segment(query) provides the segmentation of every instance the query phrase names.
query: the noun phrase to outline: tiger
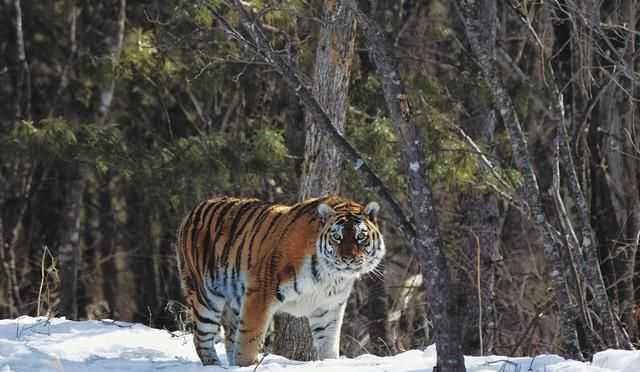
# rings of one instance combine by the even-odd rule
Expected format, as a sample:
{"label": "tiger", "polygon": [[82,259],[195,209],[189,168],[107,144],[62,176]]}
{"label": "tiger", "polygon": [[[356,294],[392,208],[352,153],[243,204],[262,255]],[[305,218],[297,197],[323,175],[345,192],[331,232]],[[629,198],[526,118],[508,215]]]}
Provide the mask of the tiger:
{"label": "tiger", "polygon": [[274,315],[282,312],[309,319],[314,347],[319,359],[338,358],[340,333],[347,301],[355,280],[364,274],[374,272],[385,254],[385,244],[377,222],[380,206],[375,200],[363,206],[351,200],[335,195],[311,199],[292,205],[275,204],[251,198],[220,197],[202,201],[189,212],[178,228],[176,250],[182,285],[191,309],[194,346],[202,365],[222,365],[214,346],[223,327],[227,361],[229,365],[247,366],[255,363],[263,345],[267,329]]}

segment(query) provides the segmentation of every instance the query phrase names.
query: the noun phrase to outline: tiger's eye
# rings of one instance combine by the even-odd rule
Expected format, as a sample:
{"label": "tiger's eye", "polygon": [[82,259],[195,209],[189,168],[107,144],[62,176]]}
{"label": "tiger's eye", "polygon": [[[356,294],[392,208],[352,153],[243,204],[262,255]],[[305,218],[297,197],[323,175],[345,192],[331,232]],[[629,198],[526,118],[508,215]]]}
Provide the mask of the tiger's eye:
{"label": "tiger's eye", "polygon": [[341,238],[340,234],[336,232],[333,232],[331,235],[332,239],[337,240],[335,241],[339,241]]}
{"label": "tiger's eye", "polygon": [[362,232],[360,232],[356,237],[357,240],[360,241],[364,240],[366,238],[366,234]]}

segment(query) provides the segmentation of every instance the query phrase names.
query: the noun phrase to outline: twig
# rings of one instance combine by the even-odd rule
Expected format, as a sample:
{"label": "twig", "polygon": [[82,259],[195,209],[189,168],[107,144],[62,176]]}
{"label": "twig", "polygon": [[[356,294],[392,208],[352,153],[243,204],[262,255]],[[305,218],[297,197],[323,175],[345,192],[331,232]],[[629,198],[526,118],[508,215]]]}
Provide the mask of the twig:
{"label": "twig", "polygon": [[40,317],[41,307],[41,298],[44,285],[45,281],[45,261],[47,254],[48,254],[53,263],[54,258],[47,246],[45,245],[43,248],[43,250],[41,262],[41,281],[38,294],[37,307],[37,311],[36,315]]}
{"label": "twig", "polygon": [[104,319],[100,321],[102,324],[111,325],[121,328],[131,328],[135,325],[130,323],[122,324],[118,323],[118,321],[114,320],[106,320]]}
{"label": "twig", "polygon": [[483,314],[481,282],[481,248],[480,241],[478,235],[472,232],[474,236],[476,243],[476,283],[478,303],[478,332],[479,336],[480,356],[484,356],[483,333]]}
{"label": "twig", "polygon": [[257,372],[256,371],[261,364],[262,364],[265,359],[269,354],[270,353],[264,353],[260,360],[259,361],[256,365],[253,370],[253,372]]}
{"label": "twig", "polygon": [[543,317],[545,313],[554,303],[554,297],[550,297],[543,305],[540,310],[530,321],[522,334],[514,346],[511,350],[508,355],[515,355],[522,344],[525,340],[531,330],[536,324],[539,320],[539,319]]}

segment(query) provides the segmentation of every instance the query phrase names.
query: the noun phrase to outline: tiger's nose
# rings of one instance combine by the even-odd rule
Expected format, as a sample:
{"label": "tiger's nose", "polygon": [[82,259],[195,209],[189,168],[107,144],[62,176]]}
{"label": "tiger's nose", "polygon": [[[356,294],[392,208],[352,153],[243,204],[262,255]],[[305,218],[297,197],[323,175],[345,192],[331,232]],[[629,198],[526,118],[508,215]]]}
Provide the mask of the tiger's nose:
{"label": "tiger's nose", "polygon": [[358,248],[357,246],[349,244],[345,244],[341,246],[339,251],[340,255],[344,258],[351,257],[356,257],[360,255],[361,253]]}

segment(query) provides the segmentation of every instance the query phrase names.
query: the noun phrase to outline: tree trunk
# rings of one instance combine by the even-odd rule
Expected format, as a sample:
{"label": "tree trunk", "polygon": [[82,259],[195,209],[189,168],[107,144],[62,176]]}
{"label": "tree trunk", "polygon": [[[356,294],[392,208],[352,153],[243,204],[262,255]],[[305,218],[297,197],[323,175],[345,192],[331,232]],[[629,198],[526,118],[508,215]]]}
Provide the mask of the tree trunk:
{"label": "tree trunk", "polygon": [[[355,25],[351,12],[344,8],[337,6],[336,1],[327,0],[323,2],[323,18],[319,32],[313,79],[313,95],[327,114],[338,132],[343,133],[348,99],[348,87],[354,51]],[[301,201],[311,197],[315,197],[338,192],[338,183],[342,160],[342,156],[336,147],[324,134],[313,114],[308,113],[305,117],[306,135],[305,154],[299,198]],[[275,317],[275,327],[276,331],[273,348],[275,353],[291,359],[304,360],[313,360],[316,356],[311,340],[311,335],[307,319],[282,314]]]}
{"label": "tree trunk", "polygon": [[12,19],[15,33],[15,74],[11,74],[15,78],[14,87],[15,85],[14,94],[14,116],[16,120],[31,118],[31,75],[29,63],[27,57],[24,38],[23,19],[21,0],[13,0],[13,12],[14,18]]}
{"label": "tree trunk", "polygon": [[391,355],[396,351],[393,344],[390,340],[387,330],[387,312],[388,308],[384,276],[380,277],[369,275],[364,279],[367,290],[367,309],[369,337],[369,345],[366,347],[369,353],[380,356]]}
{"label": "tree trunk", "polygon": [[347,0],[343,3],[353,10],[359,24],[363,29],[377,69],[382,79],[382,89],[391,120],[398,138],[408,187],[408,200],[413,213],[416,231],[414,243],[415,252],[418,256],[426,283],[425,287],[434,321],[434,329],[438,358],[437,368],[441,372],[465,371],[464,359],[456,332],[452,331],[453,324],[450,317],[453,304],[449,297],[450,289],[449,267],[443,252],[443,243],[441,238],[431,185],[427,172],[426,161],[423,145],[424,137],[414,122],[414,115],[410,105],[409,98],[399,73],[398,61],[383,29],[359,9],[355,0]]}
{"label": "tree trunk", "polygon": [[[634,316],[634,305],[636,304],[634,278],[636,278],[636,262],[640,237],[640,170],[637,157],[640,153],[638,146],[638,134],[637,109],[635,101],[638,91],[636,80],[625,77],[621,85],[627,90],[622,96],[619,105],[622,116],[622,127],[621,136],[622,144],[617,144],[617,148],[622,147],[624,172],[621,179],[615,181],[622,185],[625,197],[624,208],[624,230],[625,241],[622,247],[622,253],[618,258],[622,278],[620,310],[621,315],[631,339],[637,339],[640,335],[639,325]],[[634,61],[636,57],[636,22],[638,11],[638,0],[624,0],[622,6],[622,24],[626,23],[631,30],[626,34],[624,58],[629,69],[628,74],[632,75],[636,74]]]}
{"label": "tree trunk", "polygon": [[[472,186],[464,190],[458,207],[463,234],[461,245],[467,264],[461,265],[460,286],[464,288],[461,298],[463,311],[458,324],[465,325],[459,329],[463,332],[461,339],[464,354],[473,355],[493,354],[496,339],[497,315],[494,300],[494,289],[497,261],[501,260],[498,248],[499,241],[500,219],[497,197],[490,192],[476,189]],[[495,112],[486,99],[478,99],[474,96],[466,96],[464,98],[465,111],[469,113],[461,126],[471,139],[490,155],[493,155],[494,137],[496,122]],[[496,21],[480,31],[480,43],[487,53],[495,57],[496,41]],[[496,2],[492,2],[481,10],[481,19],[495,19],[497,10]],[[481,81],[482,77],[477,68],[470,68],[471,79]],[[457,29],[464,40],[464,28],[456,21]],[[489,170],[481,166],[477,173],[478,177]],[[471,275],[474,280],[468,280]]]}
{"label": "tree trunk", "polygon": [[151,218],[145,212],[144,194],[134,186],[129,186],[125,192],[127,209],[126,232],[128,244],[126,247],[128,270],[132,275],[132,281],[126,284],[126,288],[121,288],[122,291],[132,291],[135,295],[131,305],[134,309],[133,321],[147,324],[151,319],[150,311],[155,309],[158,300],[155,296],[156,283],[153,266],[152,247],[153,242],[149,241]]}
{"label": "tree trunk", "polygon": [[107,175],[98,185],[99,190],[98,195],[98,201],[100,228],[100,239],[98,247],[98,254],[100,258],[102,277],[102,289],[107,312],[113,317],[116,312],[117,282],[118,284],[117,276],[114,237],[116,231],[115,227],[114,214],[111,197],[111,191],[109,183],[110,175]]}
{"label": "tree trunk", "polygon": [[78,319],[79,310],[78,307],[78,297],[79,283],[78,278],[81,262],[80,233],[81,211],[85,182],[84,178],[79,171],[79,167],[72,165],[68,171],[64,181],[67,191],[63,213],[62,236],[61,244],[58,250],[58,259],[61,272],[61,310],[62,315],[74,320]]}

